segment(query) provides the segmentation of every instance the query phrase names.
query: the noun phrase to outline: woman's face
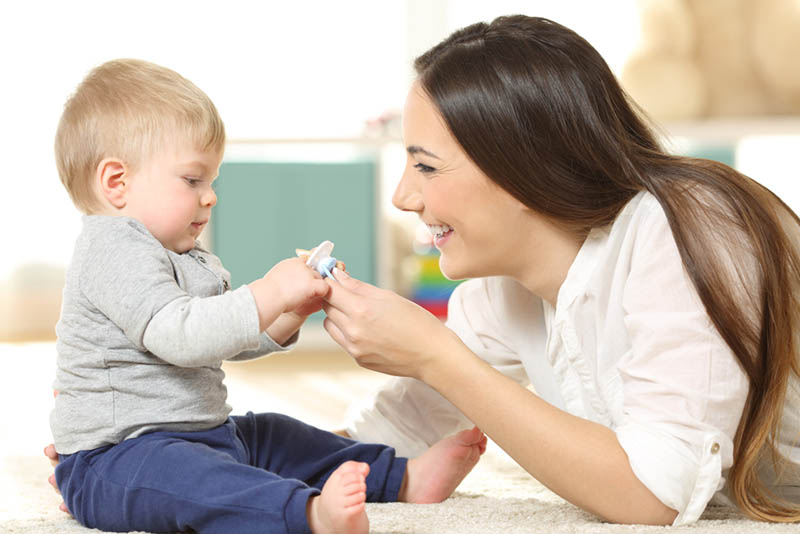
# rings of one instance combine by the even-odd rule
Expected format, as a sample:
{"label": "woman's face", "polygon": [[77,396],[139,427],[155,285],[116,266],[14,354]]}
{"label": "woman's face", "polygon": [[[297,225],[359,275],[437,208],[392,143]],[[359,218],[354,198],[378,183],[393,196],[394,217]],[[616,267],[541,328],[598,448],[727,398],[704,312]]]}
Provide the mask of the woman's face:
{"label": "woman's face", "polygon": [[403,115],[403,134],[407,152],[407,163],[400,182],[393,196],[393,204],[400,209],[417,213],[433,234],[435,246],[441,251],[440,268],[444,275],[452,279],[458,279],[501,274],[517,274],[511,272],[513,260],[519,255],[521,225],[527,224],[531,213],[525,206],[489,179],[466,155],[450,133],[439,113],[416,82],[408,94]]}

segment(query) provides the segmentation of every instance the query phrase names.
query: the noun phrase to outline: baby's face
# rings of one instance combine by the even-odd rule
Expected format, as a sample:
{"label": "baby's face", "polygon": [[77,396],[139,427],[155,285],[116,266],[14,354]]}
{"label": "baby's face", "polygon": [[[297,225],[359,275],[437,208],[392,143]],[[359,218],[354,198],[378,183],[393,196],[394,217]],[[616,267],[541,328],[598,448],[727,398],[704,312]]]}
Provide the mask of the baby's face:
{"label": "baby's face", "polygon": [[122,214],[133,217],[142,222],[164,247],[178,253],[187,252],[194,247],[196,239],[210,220],[211,210],[218,200],[211,186],[217,176],[222,157],[220,153],[204,151],[193,148],[168,146],[143,163],[139,169],[129,177],[130,182],[126,196],[126,205]]}

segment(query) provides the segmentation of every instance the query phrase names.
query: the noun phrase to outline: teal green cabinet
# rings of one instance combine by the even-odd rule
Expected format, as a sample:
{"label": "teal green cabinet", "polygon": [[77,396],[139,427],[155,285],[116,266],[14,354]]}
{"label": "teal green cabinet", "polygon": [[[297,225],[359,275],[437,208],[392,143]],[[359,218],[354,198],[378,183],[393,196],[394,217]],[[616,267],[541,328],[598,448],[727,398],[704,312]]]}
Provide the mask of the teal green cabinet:
{"label": "teal green cabinet", "polygon": [[231,273],[234,288],[260,277],[280,260],[294,256],[296,248],[312,248],[327,239],[335,243],[334,256],[346,263],[348,271],[358,278],[374,284],[376,276],[376,161],[370,159],[342,162],[256,162],[236,161],[222,163],[215,187],[219,204],[214,208],[212,227],[213,249]]}

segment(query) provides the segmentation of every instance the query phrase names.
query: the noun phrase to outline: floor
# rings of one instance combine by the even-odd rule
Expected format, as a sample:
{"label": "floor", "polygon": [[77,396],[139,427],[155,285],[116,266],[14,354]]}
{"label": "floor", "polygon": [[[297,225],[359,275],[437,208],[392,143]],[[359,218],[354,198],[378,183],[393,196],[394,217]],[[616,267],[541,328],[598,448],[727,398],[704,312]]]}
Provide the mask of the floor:
{"label": "floor", "polygon": [[[536,482],[498,448],[490,444],[487,454],[450,499],[439,505],[419,505],[392,503],[367,505],[373,532],[384,534],[431,532],[470,534],[509,534],[535,532],[562,534],[591,533],[597,534],[662,533],[664,528],[607,524],[567,503]],[[58,510],[59,497],[47,486],[46,478],[52,471],[40,450],[51,440],[47,417],[52,406],[52,384],[55,361],[55,348],[53,342],[21,344],[0,344],[3,371],[0,375],[0,402],[3,420],[0,426],[0,531],[11,534],[82,533],[88,532]],[[358,368],[346,354],[329,347],[277,355],[252,362],[226,365],[229,400],[236,414],[246,411],[280,411],[324,428],[340,428],[347,405],[386,380],[384,376]],[[711,507],[697,524],[670,530],[695,534],[798,533],[797,525],[766,524],[745,520],[729,508]]]}
{"label": "floor", "polygon": [[[328,346],[317,350],[302,349],[249,362],[224,364],[230,404],[234,413],[278,411],[325,429],[336,429],[341,427],[347,407],[351,402],[362,397],[385,380],[386,376],[359,368],[342,350]],[[0,425],[0,457],[39,455],[43,447],[51,441],[48,419],[53,402],[52,387],[55,369],[55,344],[51,342],[18,344],[0,344],[0,358],[3,368],[0,378],[0,403],[3,421]]]}

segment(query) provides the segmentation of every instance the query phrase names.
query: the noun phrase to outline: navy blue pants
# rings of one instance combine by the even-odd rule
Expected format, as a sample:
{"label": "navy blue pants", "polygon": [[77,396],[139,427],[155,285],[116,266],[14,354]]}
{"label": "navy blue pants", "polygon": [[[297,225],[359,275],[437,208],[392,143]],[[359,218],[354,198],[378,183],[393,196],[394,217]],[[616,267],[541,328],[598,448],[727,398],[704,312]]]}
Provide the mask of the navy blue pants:
{"label": "navy blue pants", "polygon": [[235,416],[219,427],[200,432],[154,432],[113,445],[63,456],[56,470],[56,481],[69,511],[84,526],[112,531],[140,530],[154,532],[194,531],[204,533],[310,533],[306,515],[307,499],[317,494],[331,473],[345,461],[354,460],[371,464],[367,481],[367,500],[373,502],[396,501],[407,463],[407,459],[395,457],[394,449],[383,445],[360,443],[316,428],[284,415],[248,413],[244,416]]}

